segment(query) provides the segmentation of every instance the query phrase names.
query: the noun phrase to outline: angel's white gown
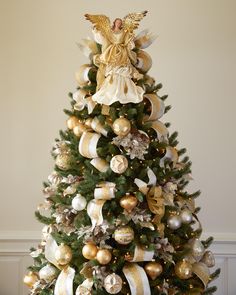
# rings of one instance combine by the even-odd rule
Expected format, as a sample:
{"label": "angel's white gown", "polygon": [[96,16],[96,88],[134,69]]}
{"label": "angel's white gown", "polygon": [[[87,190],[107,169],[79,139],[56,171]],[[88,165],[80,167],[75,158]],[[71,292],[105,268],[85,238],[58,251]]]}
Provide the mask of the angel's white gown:
{"label": "angel's white gown", "polygon": [[101,104],[110,105],[115,102],[118,101],[123,104],[130,103],[137,103],[142,101],[144,92],[143,88],[135,84],[131,78],[138,77],[139,73],[136,69],[131,63],[131,61],[135,61],[135,53],[131,50],[134,46],[132,39],[127,33],[122,30],[120,32],[112,34],[112,42],[107,42],[101,35],[98,31],[94,31],[95,40],[100,44],[104,45],[101,55],[99,57],[99,62],[105,65],[104,74],[105,78],[100,87],[98,91],[92,97],[94,101]]}

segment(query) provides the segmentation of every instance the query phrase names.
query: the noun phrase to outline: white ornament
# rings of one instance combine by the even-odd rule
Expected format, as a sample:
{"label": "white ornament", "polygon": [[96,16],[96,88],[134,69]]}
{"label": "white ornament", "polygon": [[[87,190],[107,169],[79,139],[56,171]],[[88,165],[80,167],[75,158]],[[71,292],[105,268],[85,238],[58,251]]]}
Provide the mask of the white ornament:
{"label": "white ornament", "polygon": [[180,215],[182,222],[182,223],[187,224],[191,223],[193,216],[192,218],[192,214],[190,210],[186,209],[185,209],[181,211]]}
{"label": "white ornament", "polygon": [[56,276],[56,268],[53,266],[49,264],[47,264],[47,265],[40,269],[39,274],[39,276],[41,280],[45,280],[47,283],[52,281]]}
{"label": "white ornament", "polygon": [[122,155],[117,155],[113,157],[110,162],[110,166],[113,172],[120,174],[124,173],[128,167],[128,161],[126,157]]}
{"label": "white ornament", "polygon": [[175,230],[179,228],[180,228],[181,224],[181,220],[180,216],[176,215],[172,215],[174,216],[170,216],[167,221],[167,223],[170,229],[171,228],[173,230]]}
{"label": "white ornament", "polygon": [[84,210],[87,204],[87,202],[85,198],[86,197],[81,196],[83,195],[78,194],[73,198],[72,203],[72,205],[73,209],[77,211],[81,211]]}
{"label": "white ornament", "polygon": [[114,273],[112,273],[105,278],[104,282],[104,286],[106,290],[109,294],[116,294],[120,292],[122,288],[122,280],[120,276]]}

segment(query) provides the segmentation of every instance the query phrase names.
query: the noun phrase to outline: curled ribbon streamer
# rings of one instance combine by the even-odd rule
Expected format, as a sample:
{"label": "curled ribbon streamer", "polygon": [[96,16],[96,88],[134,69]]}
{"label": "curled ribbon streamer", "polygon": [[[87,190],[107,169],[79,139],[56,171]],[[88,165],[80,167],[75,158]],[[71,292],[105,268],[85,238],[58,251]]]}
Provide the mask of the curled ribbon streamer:
{"label": "curled ribbon streamer", "polygon": [[99,134],[86,131],[84,131],[80,139],[79,146],[79,151],[81,155],[87,158],[96,158],[98,157],[97,150],[97,144],[99,140],[101,135]]}
{"label": "curled ribbon streamer", "polygon": [[149,181],[148,183],[147,183],[140,179],[136,178],[135,177],[134,182],[138,187],[139,189],[142,193],[147,194],[147,193],[149,190],[148,186],[151,185],[156,185],[156,182],[157,180],[156,176],[153,171],[149,168],[147,169],[147,173]]}
{"label": "curled ribbon streamer", "polygon": [[113,198],[115,198],[115,194],[116,188],[115,190],[115,186],[116,185],[112,186],[108,184],[104,183],[103,185],[97,188],[96,187],[94,191],[94,195],[95,199],[98,199],[109,200]]}
{"label": "curled ribbon streamer", "polygon": [[168,146],[166,149],[166,151],[165,155],[160,161],[160,166],[163,167],[164,167],[164,161],[167,159],[171,160],[175,166],[178,160],[178,154],[177,150],[173,147],[172,146]]}
{"label": "curled ribbon streamer", "polygon": [[97,117],[94,117],[94,118],[91,123],[91,128],[95,131],[104,135],[104,136],[108,136],[107,135],[108,132],[100,122]]}
{"label": "curled ribbon streamer", "polygon": [[155,94],[146,94],[144,97],[148,99],[151,104],[151,113],[149,116],[145,116],[144,119],[146,121],[155,121],[161,118],[164,114],[165,110],[165,106],[163,100],[162,100]]}
{"label": "curled ribbon streamer", "polygon": [[148,251],[144,249],[144,248],[140,246],[136,246],[135,248],[133,260],[132,258],[131,262],[135,262],[150,261],[153,259],[154,254],[154,250],[152,251]]}
{"label": "curled ribbon streamer", "polygon": [[102,210],[103,206],[106,201],[107,200],[100,200],[94,199],[90,201],[87,206],[87,212],[91,220],[92,224],[92,229],[96,228],[94,227],[103,223],[103,219]]}
{"label": "curled ribbon streamer", "polygon": [[205,289],[210,280],[210,272],[208,267],[202,262],[198,262],[193,264],[193,270],[192,268],[193,273],[195,273],[202,282],[204,285],[205,287]]}
{"label": "curled ribbon streamer", "polygon": [[126,264],[123,268],[123,272],[129,284],[130,289],[131,291],[131,295],[151,295],[151,292],[149,282],[146,273],[142,267],[141,267],[136,263],[128,263],[130,264]]}
{"label": "curled ribbon streamer", "polygon": [[56,282],[54,291],[54,295],[73,295],[73,282],[75,274],[75,270],[72,268],[68,266],[63,269],[58,277]]}
{"label": "curled ribbon streamer", "polygon": [[154,129],[157,135],[158,140],[161,142],[165,141],[165,143],[168,139],[168,135],[169,133],[167,127],[161,122],[157,120],[157,121],[152,122],[152,126],[151,124],[152,129]]}
{"label": "curled ribbon streamer", "polygon": [[91,113],[92,113],[93,110],[96,105],[97,104],[93,101],[92,96],[85,97],[88,95],[89,95],[87,91],[83,89],[78,89],[73,95],[73,100],[75,100],[76,104],[75,102],[74,109],[80,111],[81,111],[87,106],[89,115]]}
{"label": "curled ribbon streamer", "polygon": [[56,266],[56,267],[60,269],[59,265],[58,264],[56,259],[55,258],[55,253],[58,248],[58,246],[56,242],[51,235],[48,235],[46,242],[45,249],[45,258],[50,262]]}
{"label": "curled ribbon streamer", "polygon": [[81,65],[79,69],[76,73],[76,79],[80,87],[82,87],[88,84],[90,81],[88,76],[89,72],[92,67],[90,64],[84,64],[82,65]]}
{"label": "curled ribbon streamer", "polygon": [[105,173],[109,168],[109,165],[106,160],[99,157],[92,159],[90,162],[95,168],[101,172]]}

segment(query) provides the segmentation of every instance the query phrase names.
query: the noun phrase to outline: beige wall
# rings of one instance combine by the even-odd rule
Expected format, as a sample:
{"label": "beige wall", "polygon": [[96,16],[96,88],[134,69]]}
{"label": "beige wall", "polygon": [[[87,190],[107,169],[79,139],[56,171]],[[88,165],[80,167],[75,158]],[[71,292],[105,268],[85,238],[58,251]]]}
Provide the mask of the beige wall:
{"label": "beige wall", "polygon": [[236,239],[235,224],[235,187],[236,141],[235,137],[236,79],[236,1],[224,0],[156,0],[136,1],[118,0],[116,6],[115,1],[43,0],[0,0],[0,122],[1,134],[0,157],[1,203],[0,226],[0,236],[20,234],[30,235],[43,227],[34,220],[33,211],[43,199],[41,182],[46,179],[53,167],[50,155],[50,149],[59,129],[65,127],[65,116],[61,110],[70,105],[66,94],[76,88],[74,73],[82,63],[87,62],[75,44],[91,33],[89,23],[84,20],[83,16],[86,12],[108,14],[111,18],[122,16],[131,11],[149,10],[149,14],[142,23],[140,30],[147,27],[160,36],[149,50],[153,58],[153,66],[151,74],[164,85],[162,93],[169,93],[169,102],[174,109],[163,119],[172,122],[172,130],[179,130],[180,147],[186,147],[193,164],[193,175],[195,179],[189,190],[202,189],[202,194],[197,203],[202,206],[201,219],[206,233],[216,233],[219,238]]}

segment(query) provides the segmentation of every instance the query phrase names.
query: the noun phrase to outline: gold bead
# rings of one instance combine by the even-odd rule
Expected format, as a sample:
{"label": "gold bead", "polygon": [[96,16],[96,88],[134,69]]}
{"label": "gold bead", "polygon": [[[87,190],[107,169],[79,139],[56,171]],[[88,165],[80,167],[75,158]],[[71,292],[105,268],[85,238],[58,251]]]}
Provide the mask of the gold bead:
{"label": "gold bead", "polygon": [[120,118],[116,119],[113,124],[113,130],[116,135],[124,137],[125,136],[129,133],[131,129],[131,125],[129,121],[129,120],[125,119],[127,118]]}
{"label": "gold bead", "polygon": [[38,276],[34,273],[31,271],[26,275],[25,275],[23,280],[24,284],[25,284],[30,288],[32,288],[34,284],[38,281]]}
{"label": "gold bead", "polygon": [[148,263],[147,263],[144,268],[148,276],[153,280],[154,280],[159,276],[160,276],[163,270],[163,268],[161,264],[157,262],[152,261]]}
{"label": "gold bead", "polygon": [[102,249],[98,250],[96,257],[97,261],[101,264],[104,265],[108,264],[111,260],[112,259],[112,255],[110,251],[107,249]]}
{"label": "gold bead", "polygon": [[94,259],[95,259],[97,254],[98,250],[96,245],[92,243],[89,243],[85,245],[82,250],[82,253],[85,258],[89,260]]}
{"label": "gold bead", "polygon": [[55,259],[57,260],[58,264],[62,265],[66,265],[67,264],[71,261],[72,257],[72,251],[70,247],[64,244],[61,244],[55,252]]}
{"label": "gold bead", "polygon": [[175,272],[177,276],[181,279],[187,279],[191,277],[192,275],[192,264],[190,262],[183,260],[184,261],[180,261],[176,263],[175,268]]}
{"label": "gold bead", "polygon": [[120,199],[120,206],[130,213],[131,213],[131,212],[136,206],[138,202],[137,198],[135,196],[131,195],[126,195]]}
{"label": "gold bead", "polygon": [[67,121],[67,125],[68,129],[72,129],[71,130],[76,126],[81,123],[81,120],[79,119],[75,116],[71,116]]}

